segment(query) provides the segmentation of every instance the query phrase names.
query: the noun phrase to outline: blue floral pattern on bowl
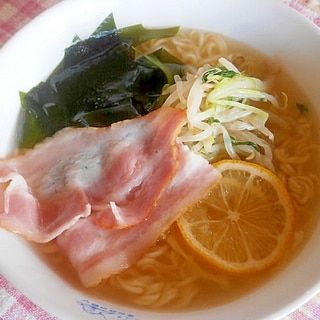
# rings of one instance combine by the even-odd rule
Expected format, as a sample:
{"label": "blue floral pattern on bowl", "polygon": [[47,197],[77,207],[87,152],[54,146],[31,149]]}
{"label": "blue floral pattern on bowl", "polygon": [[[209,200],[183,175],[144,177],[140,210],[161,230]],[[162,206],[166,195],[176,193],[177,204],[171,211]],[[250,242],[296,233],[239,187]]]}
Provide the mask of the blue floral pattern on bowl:
{"label": "blue floral pattern on bowl", "polygon": [[100,316],[102,319],[109,320],[140,320],[132,314],[130,314],[122,312],[94,303],[87,300],[80,300],[82,301],[77,301],[81,306],[83,311],[87,313],[87,314]]}

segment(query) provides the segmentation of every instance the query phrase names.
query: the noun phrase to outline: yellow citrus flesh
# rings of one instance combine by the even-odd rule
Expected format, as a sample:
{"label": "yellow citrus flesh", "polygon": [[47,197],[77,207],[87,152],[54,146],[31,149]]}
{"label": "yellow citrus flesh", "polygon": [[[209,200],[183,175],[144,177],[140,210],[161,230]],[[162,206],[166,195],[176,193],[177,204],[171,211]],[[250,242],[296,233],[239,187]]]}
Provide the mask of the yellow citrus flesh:
{"label": "yellow citrus flesh", "polygon": [[223,270],[239,274],[262,270],[277,262],[286,250],[292,235],[294,226],[294,212],[290,198],[284,185],[278,177],[268,170],[260,166],[243,161],[233,160],[223,160],[214,165],[223,176],[217,186],[213,188],[209,195],[183,214],[177,223],[183,237],[187,243],[194,251],[211,264]]}

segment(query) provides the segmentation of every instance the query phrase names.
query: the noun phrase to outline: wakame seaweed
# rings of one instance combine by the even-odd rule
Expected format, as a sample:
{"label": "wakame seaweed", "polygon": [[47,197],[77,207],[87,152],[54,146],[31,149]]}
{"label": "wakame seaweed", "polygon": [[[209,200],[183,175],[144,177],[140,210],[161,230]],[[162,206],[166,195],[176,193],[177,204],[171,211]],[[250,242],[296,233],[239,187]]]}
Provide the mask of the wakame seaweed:
{"label": "wakame seaweed", "polygon": [[61,129],[68,126],[108,126],[115,122],[142,116],[158,107],[157,101],[165,84],[172,83],[173,74],[183,75],[183,64],[164,50],[159,50],[147,56],[143,55],[137,58],[134,46],[153,38],[174,36],[178,30],[178,27],[163,29],[146,29],[141,25],[137,25],[120,29],[116,28],[112,13],[99,26],[88,39],[82,40],[76,37],[74,43],[65,50],[63,59],[48,78],[26,93],[21,93],[22,112],[21,117],[22,124],[18,143],[20,148],[29,148]]}

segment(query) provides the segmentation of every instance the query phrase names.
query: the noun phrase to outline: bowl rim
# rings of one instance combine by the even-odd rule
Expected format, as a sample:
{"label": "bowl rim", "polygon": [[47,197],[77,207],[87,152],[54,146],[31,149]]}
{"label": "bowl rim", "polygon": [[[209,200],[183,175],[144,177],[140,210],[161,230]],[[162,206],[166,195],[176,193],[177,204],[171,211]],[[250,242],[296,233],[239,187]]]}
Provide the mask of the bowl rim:
{"label": "bowl rim", "polygon": [[[86,0],[67,0],[59,3],[50,9],[42,13],[22,29],[0,49],[0,70],[4,70],[0,75],[0,83],[5,84],[10,90],[0,93],[0,101],[9,94],[19,85],[21,89],[25,90],[27,84],[47,75],[54,64],[60,60],[63,50],[72,38],[76,26],[71,26],[71,20],[75,24],[75,18],[70,16],[70,11],[75,15],[83,16],[93,14],[85,19],[86,26],[81,26],[78,21],[77,27],[80,31],[80,35],[88,35],[101,20],[111,11],[115,11],[120,22],[119,27],[126,21],[135,21],[135,17],[131,16],[132,4],[124,0],[91,0],[90,6]],[[320,240],[320,228],[319,223],[313,235],[301,253],[294,260],[286,272],[281,274],[287,281],[279,281],[279,277],[275,277],[268,285],[269,298],[268,303],[273,302],[274,309],[270,315],[269,304],[259,305],[260,309],[256,311],[255,318],[266,319],[276,319],[289,313],[305,302],[320,290],[320,275],[318,269],[320,265],[320,257],[316,260],[309,272],[317,273],[317,283],[313,277],[307,283],[300,277],[296,277],[296,283],[290,282],[293,273],[292,269],[294,264],[305,264],[310,263],[312,247]],[[268,50],[264,37],[275,40],[274,45],[280,46],[281,38],[274,33],[280,24],[295,29],[302,43],[308,42],[309,38],[320,39],[320,29],[294,10],[278,0],[260,0],[258,7],[255,0],[224,0],[224,3],[217,7],[217,11],[229,9],[234,5],[252,9],[250,21],[242,21],[241,27],[248,29],[249,23],[257,22],[262,18],[260,12],[264,10],[269,14],[276,12],[273,22],[276,26],[270,26],[273,36],[265,31],[261,34],[241,35],[250,42],[257,41],[264,49]],[[60,21],[64,25],[54,34],[50,35],[52,44],[37,56],[42,57],[48,54],[51,50],[53,54],[50,58],[49,66],[44,67],[41,62],[35,76],[30,79],[22,76],[18,84],[14,82],[17,78],[12,76],[7,80],[12,70],[5,64],[22,55],[17,50],[18,44],[25,43],[25,38],[30,36],[37,44],[43,35],[54,27],[56,21]],[[1,273],[19,290],[38,305],[51,313],[60,317],[65,317],[64,311],[58,310],[52,300],[46,301],[41,295],[42,291],[34,293],[30,288],[30,279],[26,286],[19,283],[23,279],[18,279],[11,272],[9,267],[0,262]],[[247,300],[252,300],[254,295],[259,294],[264,291],[265,287],[256,290],[250,294],[226,305],[214,308],[220,319],[230,319],[230,314],[225,313],[226,308],[232,307],[239,319],[248,319]],[[6,231],[0,229],[0,251],[10,256],[11,263],[17,268],[14,258],[11,248],[2,244],[8,240],[19,248],[23,245],[21,239],[17,239],[15,235],[8,235]],[[305,48],[292,44],[297,56],[289,59],[288,65],[292,65],[297,58],[302,57],[310,59],[320,52],[320,42],[312,44],[312,52],[308,53]],[[189,313],[190,315],[171,313],[163,313],[164,317],[172,319],[204,319],[208,315],[206,310]],[[200,3],[204,6],[212,4],[212,0],[195,0],[188,2],[177,0],[174,4],[169,0],[163,0],[162,4],[173,5],[176,11],[178,5],[191,6]],[[57,283],[52,287],[56,290],[63,288],[63,282],[54,275],[50,269],[42,275],[39,275],[38,281],[45,281],[45,276],[53,277]],[[314,66],[307,66],[308,72],[315,76],[316,83],[320,83],[320,62]],[[244,31],[234,30],[227,26],[225,34],[241,41],[236,35]],[[288,291],[296,293],[296,297],[282,303],[280,297],[285,296]],[[149,312],[134,310],[140,319],[148,319]],[[42,270],[44,262],[36,260],[36,266],[32,267],[32,272]],[[247,12],[232,12],[232,17],[246,18]],[[272,296],[271,285],[279,287],[279,294]],[[294,274],[299,275],[307,268],[296,268]],[[121,15],[120,11],[121,6],[125,6],[128,13]],[[9,104],[17,103],[17,98],[6,100]],[[150,24],[157,19],[147,18],[145,24]],[[23,265],[26,269],[30,268],[26,261],[18,262]],[[297,66],[297,72],[302,72],[306,66]],[[36,48],[29,48],[32,56],[37,52]],[[289,52],[278,52],[275,54],[285,56]],[[300,78],[301,83],[306,82],[307,76]],[[134,3],[143,4],[144,0],[138,0]],[[64,304],[65,310],[74,309]],[[157,10],[159,5],[154,5],[153,10]],[[316,100],[320,102],[320,91]],[[129,313],[130,309],[120,307]],[[270,22],[259,22],[265,25]],[[70,21],[62,21],[69,17]],[[102,304],[106,301],[97,300]],[[271,55],[271,49],[266,53]],[[6,135],[8,142],[10,136]],[[257,17],[251,17],[254,13]],[[157,320],[156,314],[153,319]],[[2,113],[4,108],[0,107]],[[147,5],[144,10],[148,10]],[[319,117],[320,107],[318,111]],[[280,288],[277,284],[281,284]]]}

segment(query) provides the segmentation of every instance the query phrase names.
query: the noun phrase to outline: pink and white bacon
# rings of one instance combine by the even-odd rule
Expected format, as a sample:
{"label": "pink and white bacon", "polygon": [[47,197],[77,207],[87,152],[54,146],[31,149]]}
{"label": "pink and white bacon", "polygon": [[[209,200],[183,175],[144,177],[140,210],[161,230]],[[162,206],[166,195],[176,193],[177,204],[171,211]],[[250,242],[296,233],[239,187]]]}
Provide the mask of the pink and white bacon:
{"label": "pink and white bacon", "polygon": [[203,158],[193,153],[176,139],[185,121],[185,114],[183,110],[163,108],[140,118],[119,122],[108,128],[67,128],[21,155],[0,161],[0,226],[17,233],[29,240],[42,243],[57,239],[57,244],[77,271],[82,282],[87,287],[95,285],[112,274],[118,273],[132,265],[180,215],[184,209],[202,198],[220,178],[219,173]]}

